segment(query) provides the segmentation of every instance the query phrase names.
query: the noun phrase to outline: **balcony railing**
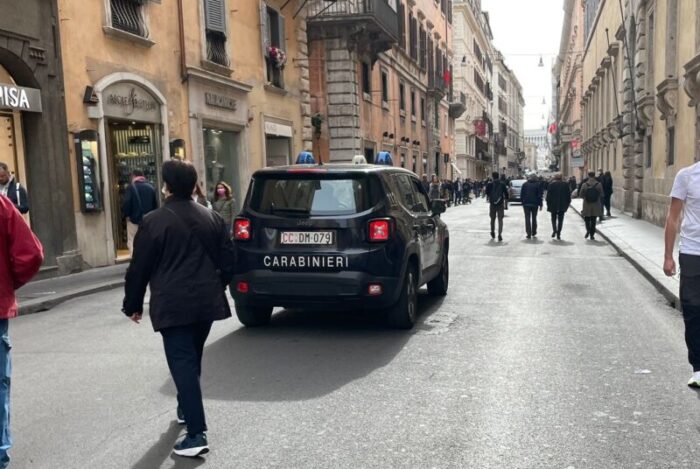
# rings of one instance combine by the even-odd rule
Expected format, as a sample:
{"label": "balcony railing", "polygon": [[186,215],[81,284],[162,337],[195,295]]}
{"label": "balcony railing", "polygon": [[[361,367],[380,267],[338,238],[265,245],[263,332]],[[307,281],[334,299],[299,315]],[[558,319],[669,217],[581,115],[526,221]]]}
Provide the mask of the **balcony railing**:
{"label": "balcony railing", "polygon": [[389,5],[388,0],[338,0],[332,3],[325,0],[310,0],[308,4],[308,23],[331,22],[362,22],[371,21],[375,23],[395,42],[399,40],[399,24],[398,13]]}
{"label": "balcony railing", "polygon": [[143,14],[144,0],[110,0],[110,4],[112,21],[112,27],[132,34],[146,38],[150,35]]}
{"label": "balcony railing", "polygon": [[226,37],[222,34],[211,32],[207,32],[206,36],[207,52],[207,60],[208,60],[222,66],[226,67],[230,66],[230,63],[226,49]]}

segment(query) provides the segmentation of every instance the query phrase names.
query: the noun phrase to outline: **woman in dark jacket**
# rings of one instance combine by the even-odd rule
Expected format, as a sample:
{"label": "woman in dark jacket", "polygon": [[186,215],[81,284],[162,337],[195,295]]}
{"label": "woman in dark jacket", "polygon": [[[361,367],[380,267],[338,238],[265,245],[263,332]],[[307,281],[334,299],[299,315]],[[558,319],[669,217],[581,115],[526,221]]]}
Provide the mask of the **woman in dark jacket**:
{"label": "woman in dark jacket", "polygon": [[233,263],[233,246],[223,220],[217,213],[202,206],[192,199],[197,179],[197,172],[189,162],[172,159],[162,164],[162,176],[165,186],[166,199],[164,206],[148,214],[141,223],[134,241],[134,252],[126,276],[123,312],[137,324],[141,318],[146,287],[150,284],[150,317],[154,330],[162,334],[167,361],[178,392],[178,422],[187,424],[187,435],[174,448],[175,454],[182,456],[196,456],[208,451],[206,425],[199,379],[204,345],[214,321],[229,318],[231,314],[225,294],[225,287],[231,280],[230,270]]}
{"label": "woman in dark jacket", "polygon": [[561,173],[557,173],[548,187],[546,200],[547,204],[547,209],[551,214],[551,221],[553,229],[552,238],[556,237],[560,241],[565,214],[568,210],[571,202],[571,184],[563,181]]}

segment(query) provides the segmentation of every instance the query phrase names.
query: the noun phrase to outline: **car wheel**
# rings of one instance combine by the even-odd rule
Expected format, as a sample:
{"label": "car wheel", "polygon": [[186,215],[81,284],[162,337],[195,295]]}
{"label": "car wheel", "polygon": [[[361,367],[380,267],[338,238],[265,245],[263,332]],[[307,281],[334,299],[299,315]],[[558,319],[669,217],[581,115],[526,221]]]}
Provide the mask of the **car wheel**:
{"label": "car wheel", "polygon": [[398,302],[388,311],[388,322],[391,327],[402,329],[411,329],[415,324],[417,317],[417,309],[418,305],[417,296],[417,276],[415,267],[409,266],[406,273]]}
{"label": "car wheel", "polygon": [[272,308],[247,306],[236,301],[235,306],[236,313],[239,320],[245,327],[259,327],[268,325],[270,321],[272,313]]}
{"label": "car wheel", "polygon": [[449,260],[448,253],[445,251],[441,265],[441,269],[437,277],[436,277],[428,283],[428,293],[432,296],[446,296],[449,285]]}

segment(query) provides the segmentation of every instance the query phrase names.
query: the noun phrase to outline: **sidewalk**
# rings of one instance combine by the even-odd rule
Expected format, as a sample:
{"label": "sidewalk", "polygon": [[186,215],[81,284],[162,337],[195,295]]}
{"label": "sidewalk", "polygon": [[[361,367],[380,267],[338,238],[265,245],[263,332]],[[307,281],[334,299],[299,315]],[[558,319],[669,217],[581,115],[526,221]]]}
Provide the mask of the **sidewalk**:
{"label": "sidewalk", "polygon": [[[606,218],[603,223],[597,225],[598,234],[607,241],[658,289],[661,294],[676,308],[680,308],[679,291],[679,280],[678,276],[671,278],[666,276],[663,271],[664,249],[664,229],[645,221],[633,218],[614,208],[611,210],[612,218]],[[574,199],[571,207],[580,215],[583,199]]]}
{"label": "sidewalk", "polygon": [[76,274],[31,282],[17,291],[17,299],[19,306],[19,314],[24,315],[48,310],[65,301],[78,297],[123,286],[125,273],[128,263],[93,269]]}

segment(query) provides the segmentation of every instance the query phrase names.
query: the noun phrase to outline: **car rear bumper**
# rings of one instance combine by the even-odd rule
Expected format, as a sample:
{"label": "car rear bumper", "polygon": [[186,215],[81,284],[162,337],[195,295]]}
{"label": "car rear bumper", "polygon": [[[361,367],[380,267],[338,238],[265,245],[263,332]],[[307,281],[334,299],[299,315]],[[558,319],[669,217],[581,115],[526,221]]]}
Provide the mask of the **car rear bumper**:
{"label": "car rear bumper", "polygon": [[[273,307],[344,310],[363,309],[384,309],[398,302],[400,278],[370,276],[362,272],[311,273],[287,272],[278,272],[266,270],[254,270],[235,276],[230,291],[235,300],[246,305],[258,307]],[[383,291],[381,295],[371,296],[368,292],[369,284],[380,284]],[[241,293],[236,289],[240,282],[248,282],[248,293]]]}

